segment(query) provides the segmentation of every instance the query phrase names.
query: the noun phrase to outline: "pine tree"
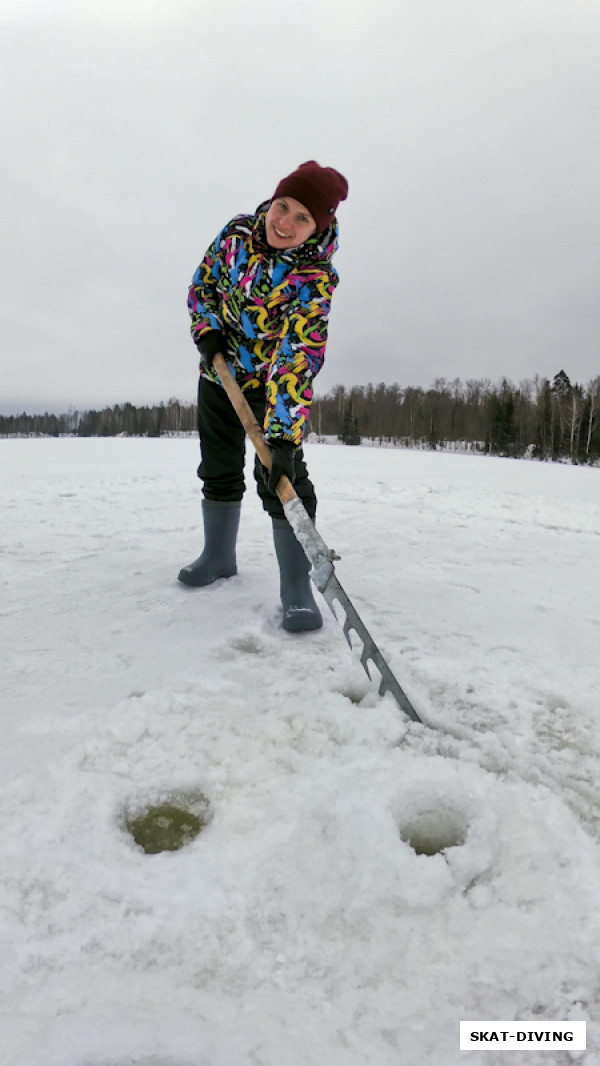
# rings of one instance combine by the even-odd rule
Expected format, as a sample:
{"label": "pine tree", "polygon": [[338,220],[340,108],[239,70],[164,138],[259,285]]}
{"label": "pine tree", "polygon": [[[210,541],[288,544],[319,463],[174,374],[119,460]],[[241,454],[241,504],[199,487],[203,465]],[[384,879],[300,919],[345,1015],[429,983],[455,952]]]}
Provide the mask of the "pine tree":
{"label": "pine tree", "polygon": [[351,400],[345,407],[341,432],[338,437],[345,445],[360,445],[361,439],[359,429],[358,420],[353,414],[353,408]]}

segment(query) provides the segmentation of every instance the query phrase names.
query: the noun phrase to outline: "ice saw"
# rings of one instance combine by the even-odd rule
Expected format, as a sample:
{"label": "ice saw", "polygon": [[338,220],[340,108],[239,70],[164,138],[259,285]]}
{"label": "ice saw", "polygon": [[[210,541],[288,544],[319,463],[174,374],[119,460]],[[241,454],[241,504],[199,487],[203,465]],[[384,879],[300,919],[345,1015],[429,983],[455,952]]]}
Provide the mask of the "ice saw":
{"label": "ice saw", "polygon": [[[333,563],[338,556],[326,546],[288,478],[282,475],[277,486],[277,494],[281,502],[287,519],[311,564],[311,579],[324,598],[337,620],[334,604],[338,603],[345,615],[343,630],[351,649],[352,645],[350,633],[353,629],[362,643],[361,664],[370,680],[369,661],[379,670],[380,678],[379,694],[391,693],[401,710],[413,721],[421,722],[420,718],[389,667],[337,577]],[[213,359],[213,366],[219,375],[221,382],[261,462],[267,469],[271,470],[271,450],[263,438],[263,432],[235,379],[224,356],[218,352]]]}

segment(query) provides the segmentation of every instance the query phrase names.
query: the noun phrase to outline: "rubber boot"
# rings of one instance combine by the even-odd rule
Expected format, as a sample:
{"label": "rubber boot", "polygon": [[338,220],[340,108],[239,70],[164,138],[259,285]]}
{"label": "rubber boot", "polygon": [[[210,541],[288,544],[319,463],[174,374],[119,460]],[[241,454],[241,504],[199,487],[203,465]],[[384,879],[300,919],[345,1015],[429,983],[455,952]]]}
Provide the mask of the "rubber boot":
{"label": "rubber boot", "polygon": [[280,572],[280,593],[283,610],[283,628],[291,632],[314,630],[322,626],[322,616],[313,597],[311,581],[309,576],[310,564],[289,523],[284,519],[273,518],[273,539]]}
{"label": "rubber boot", "polygon": [[208,585],[220,578],[226,578],[237,574],[236,553],[236,546],[241,510],[241,502],[222,502],[203,499],[202,504],[204,531],[204,549],[200,557],[179,572],[178,580],[186,585],[196,587]]}

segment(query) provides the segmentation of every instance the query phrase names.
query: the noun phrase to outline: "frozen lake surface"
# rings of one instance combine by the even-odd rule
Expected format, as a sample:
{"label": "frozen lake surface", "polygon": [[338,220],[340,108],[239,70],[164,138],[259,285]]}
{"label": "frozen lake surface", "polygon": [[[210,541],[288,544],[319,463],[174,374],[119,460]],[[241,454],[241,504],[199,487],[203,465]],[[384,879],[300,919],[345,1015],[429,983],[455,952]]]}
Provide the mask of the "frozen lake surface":
{"label": "frozen lake surface", "polygon": [[[336,573],[426,725],[411,724],[367,679],[325,604],[323,630],[294,636],[280,629],[277,570],[269,525],[250,484],[243,506],[236,577],[196,591],[179,586],[175,575],[202,550],[196,442],[191,439],[0,440],[0,484],[2,489],[0,822],[0,1066],[458,1066],[460,1019],[587,1019],[587,1066],[600,1064],[600,470],[462,455],[309,444],[306,452],[320,498],[317,528],[341,556]],[[183,850],[147,856],[124,829],[128,813],[175,797],[187,801],[202,792],[213,814],[207,828]],[[560,1048],[544,1051],[543,1063],[561,1066],[579,1057]],[[502,1053],[471,1051],[467,1061],[487,1066],[506,1061]],[[516,1050],[512,1066],[531,1063],[531,1051]]]}

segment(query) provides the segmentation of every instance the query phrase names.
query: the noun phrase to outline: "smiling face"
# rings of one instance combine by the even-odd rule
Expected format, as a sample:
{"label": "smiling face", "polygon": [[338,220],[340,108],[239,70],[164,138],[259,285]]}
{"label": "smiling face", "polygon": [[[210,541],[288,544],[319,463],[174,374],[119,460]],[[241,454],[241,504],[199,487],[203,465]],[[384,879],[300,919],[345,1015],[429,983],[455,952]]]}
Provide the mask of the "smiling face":
{"label": "smiling face", "polygon": [[308,210],[298,201],[288,196],[282,196],[273,200],[267,213],[265,222],[267,240],[270,246],[279,250],[291,249],[300,246],[316,232],[316,222]]}

